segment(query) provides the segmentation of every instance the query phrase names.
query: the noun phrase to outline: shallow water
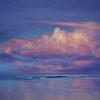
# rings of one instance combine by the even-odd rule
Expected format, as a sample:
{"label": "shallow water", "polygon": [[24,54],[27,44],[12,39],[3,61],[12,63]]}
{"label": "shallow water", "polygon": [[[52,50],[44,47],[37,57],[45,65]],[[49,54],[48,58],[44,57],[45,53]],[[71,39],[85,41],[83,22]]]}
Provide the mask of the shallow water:
{"label": "shallow water", "polygon": [[100,81],[99,77],[81,77],[77,76],[79,77],[42,77],[29,80],[7,79],[9,80],[5,79],[3,80],[2,78],[0,81],[0,100],[100,100]]}

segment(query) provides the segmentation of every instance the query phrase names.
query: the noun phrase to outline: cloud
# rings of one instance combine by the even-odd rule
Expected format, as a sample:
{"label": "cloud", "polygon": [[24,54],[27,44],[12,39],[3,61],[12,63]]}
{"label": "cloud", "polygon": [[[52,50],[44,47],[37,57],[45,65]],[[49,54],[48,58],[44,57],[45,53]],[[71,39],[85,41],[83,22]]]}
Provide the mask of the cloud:
{"label": "cloud", "polygon": [[[16,71],[19,71],[23,73],[40,73],[52,73],[67,71],[79,70],[80,69],[91,67],[91,65],[96,61],[93,59],[98,58],[98,60],[100,56],[99,54],[100,50],[100,46],[96,43],[97,41],[90,36],[85,33],[77,32],[70,32],[70,33],[63,30],[58,27],[56,28],[55,28],[51,35],[43,35],[37,38],[33,37],[28,39],[20,39],[14,38],[6,42],[0,43],[0,63],[2,66],[2,63],[10,63],[14,68],[15,66],[15,70],[18,69],[20,69]],[[80,59],[77,58],[79,57]],[[94,65],[96,65],[95,63]],[[84,58],[85,57],[87,58]]]}
{"label": "cloud", "polygon": [[78,69],[78,71],[82,70],[86,70],[87,68],[91,69],[93,67],[97,67],[92,65],[94,64],[95,65],[94,63],[97,63],[97,59],[96,61],[95,57],[86,56],[82,56],[74,55],[70,56],[70,57],[66,55],[66,56],[63,55],[58,57],[57,58],[53,56],[50,58],[49,57],[45,59],[41,59],[41,61],[37,63],[37,67],[41,74],[42,73],[55,73],[59,72],[57,73],[61,72],[64,73],[62,72],[67,72],[65,73],[72,71],[73,74],[74,70],[76,70],[76,74]]}
{"label": "cloud", "polygon": [[0,44],[0,48],[1,52],[3,52],[7,54],[14,54],[12,53],[16,54],[30,56],[36,55],[40,55],[57,54],[77,54],[88,55],[88,54],[90,55],[94,52],[92,52],[95,46],[95,40],[90,37],[92,36],[86,35],[88,34],[78,32],[74,32],[70,33],[70,34],[65,31],[60,29],[61,28],[55,28],[52,34],[50,35],[42,35],[42,36],[38,38],[34,38],[34,37],[30,39],[24,40],[26,39],[15,39],[17,38],[12,39],[7,42],[3,43]]}
{"label": "cloud", "polygon": [[96,30],[100,30],[100,24],[95,22],[59,22],[45,21],[40,22],[46,24],[56,25],[59,26],[57,25],[62,26],[71,27],[81,29],[87,29]]}
{"label": "cloud", "polygon": [[94,60],[92,59],[83,59],[81,60],[76,60],[73,62],[75,66],[76,65],[78,67],[87,67],[87,66],[92,64],[93,62],[94,64]]}

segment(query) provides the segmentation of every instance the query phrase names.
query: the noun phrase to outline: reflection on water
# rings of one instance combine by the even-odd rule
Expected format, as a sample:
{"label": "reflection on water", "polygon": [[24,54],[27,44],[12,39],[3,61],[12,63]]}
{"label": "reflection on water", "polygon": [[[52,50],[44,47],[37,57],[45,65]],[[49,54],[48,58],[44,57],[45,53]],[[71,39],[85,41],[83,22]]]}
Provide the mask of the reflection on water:
{"label": "reflection on water", "polygon": [[86,78],[43,78],[39,80],[7,80],[0,80],[0,100],[100,100],[100,79],[98,78],[90,78],[84,77]]}

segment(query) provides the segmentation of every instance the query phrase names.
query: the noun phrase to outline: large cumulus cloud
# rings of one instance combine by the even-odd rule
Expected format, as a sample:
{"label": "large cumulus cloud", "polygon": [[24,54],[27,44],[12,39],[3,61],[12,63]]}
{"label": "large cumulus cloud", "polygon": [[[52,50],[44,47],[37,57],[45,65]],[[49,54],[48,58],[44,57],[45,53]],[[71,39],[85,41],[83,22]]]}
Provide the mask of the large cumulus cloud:
{"label": "large cumulus cloud", "polygon": [[5,67],[6,66],[10,64],[12,66],[8,66],[11,68],[12,67],[15,72],[27,74],[42,73],[40,74],[47,73],[53,73],[51,74],[60,73],[79,73],[83,71],[81,70],[84,70],[86,74],[86,69],[90,70],[90,72],[92,68],[92,71],[98,69],[100,64],[99,63],[99,55],[100,47],[96,44],[98,44],[96,40],[87,34],[86,33],[74,32],[70,32],[70,33],[60,29],[61,28],[56,28],[51,35],[43,35],[40,37],[36,37],[38,38],[33,37],[29,39],[17,39],[15,38],[8,41],[0,44],[0,65],[1,67],[3,63]]}
{"label": "large cumulus cloud", "polygon": [[[12,39],[7,42],[0,44],[0,47],[1,51],[5,52],[6,53],[18,53],[22,55],[34,55],[38,54],[36,55],[51,54],[73,54],[78,53],[79,50],[79,53],[88,54],[94,53],[93,52],[94,48],[96,43],[96,41],[86,34],[84,33],[75,32],[69,33],[65,31],[60,29],[61,28],[56,28],[53,33],[52,35],[44,35],[38,38],[34,38],[34,37],[30,39],[24,40],[26,39],[15,39],[17,38]],[[86,53],[83,53],[84,52]]]}

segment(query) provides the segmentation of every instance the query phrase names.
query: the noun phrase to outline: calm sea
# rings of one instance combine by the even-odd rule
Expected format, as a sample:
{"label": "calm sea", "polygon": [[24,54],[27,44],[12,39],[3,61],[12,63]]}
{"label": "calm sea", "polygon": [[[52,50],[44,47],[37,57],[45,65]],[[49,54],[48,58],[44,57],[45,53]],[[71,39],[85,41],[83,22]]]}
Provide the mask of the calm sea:
{"label": "calm sea", "polygon": [[100,78],[96,76],[94,77],[84,76],[49,76],[47,77],[38,77],[26,79],[1,79],[0,82],[0,100],[100,100]]}

